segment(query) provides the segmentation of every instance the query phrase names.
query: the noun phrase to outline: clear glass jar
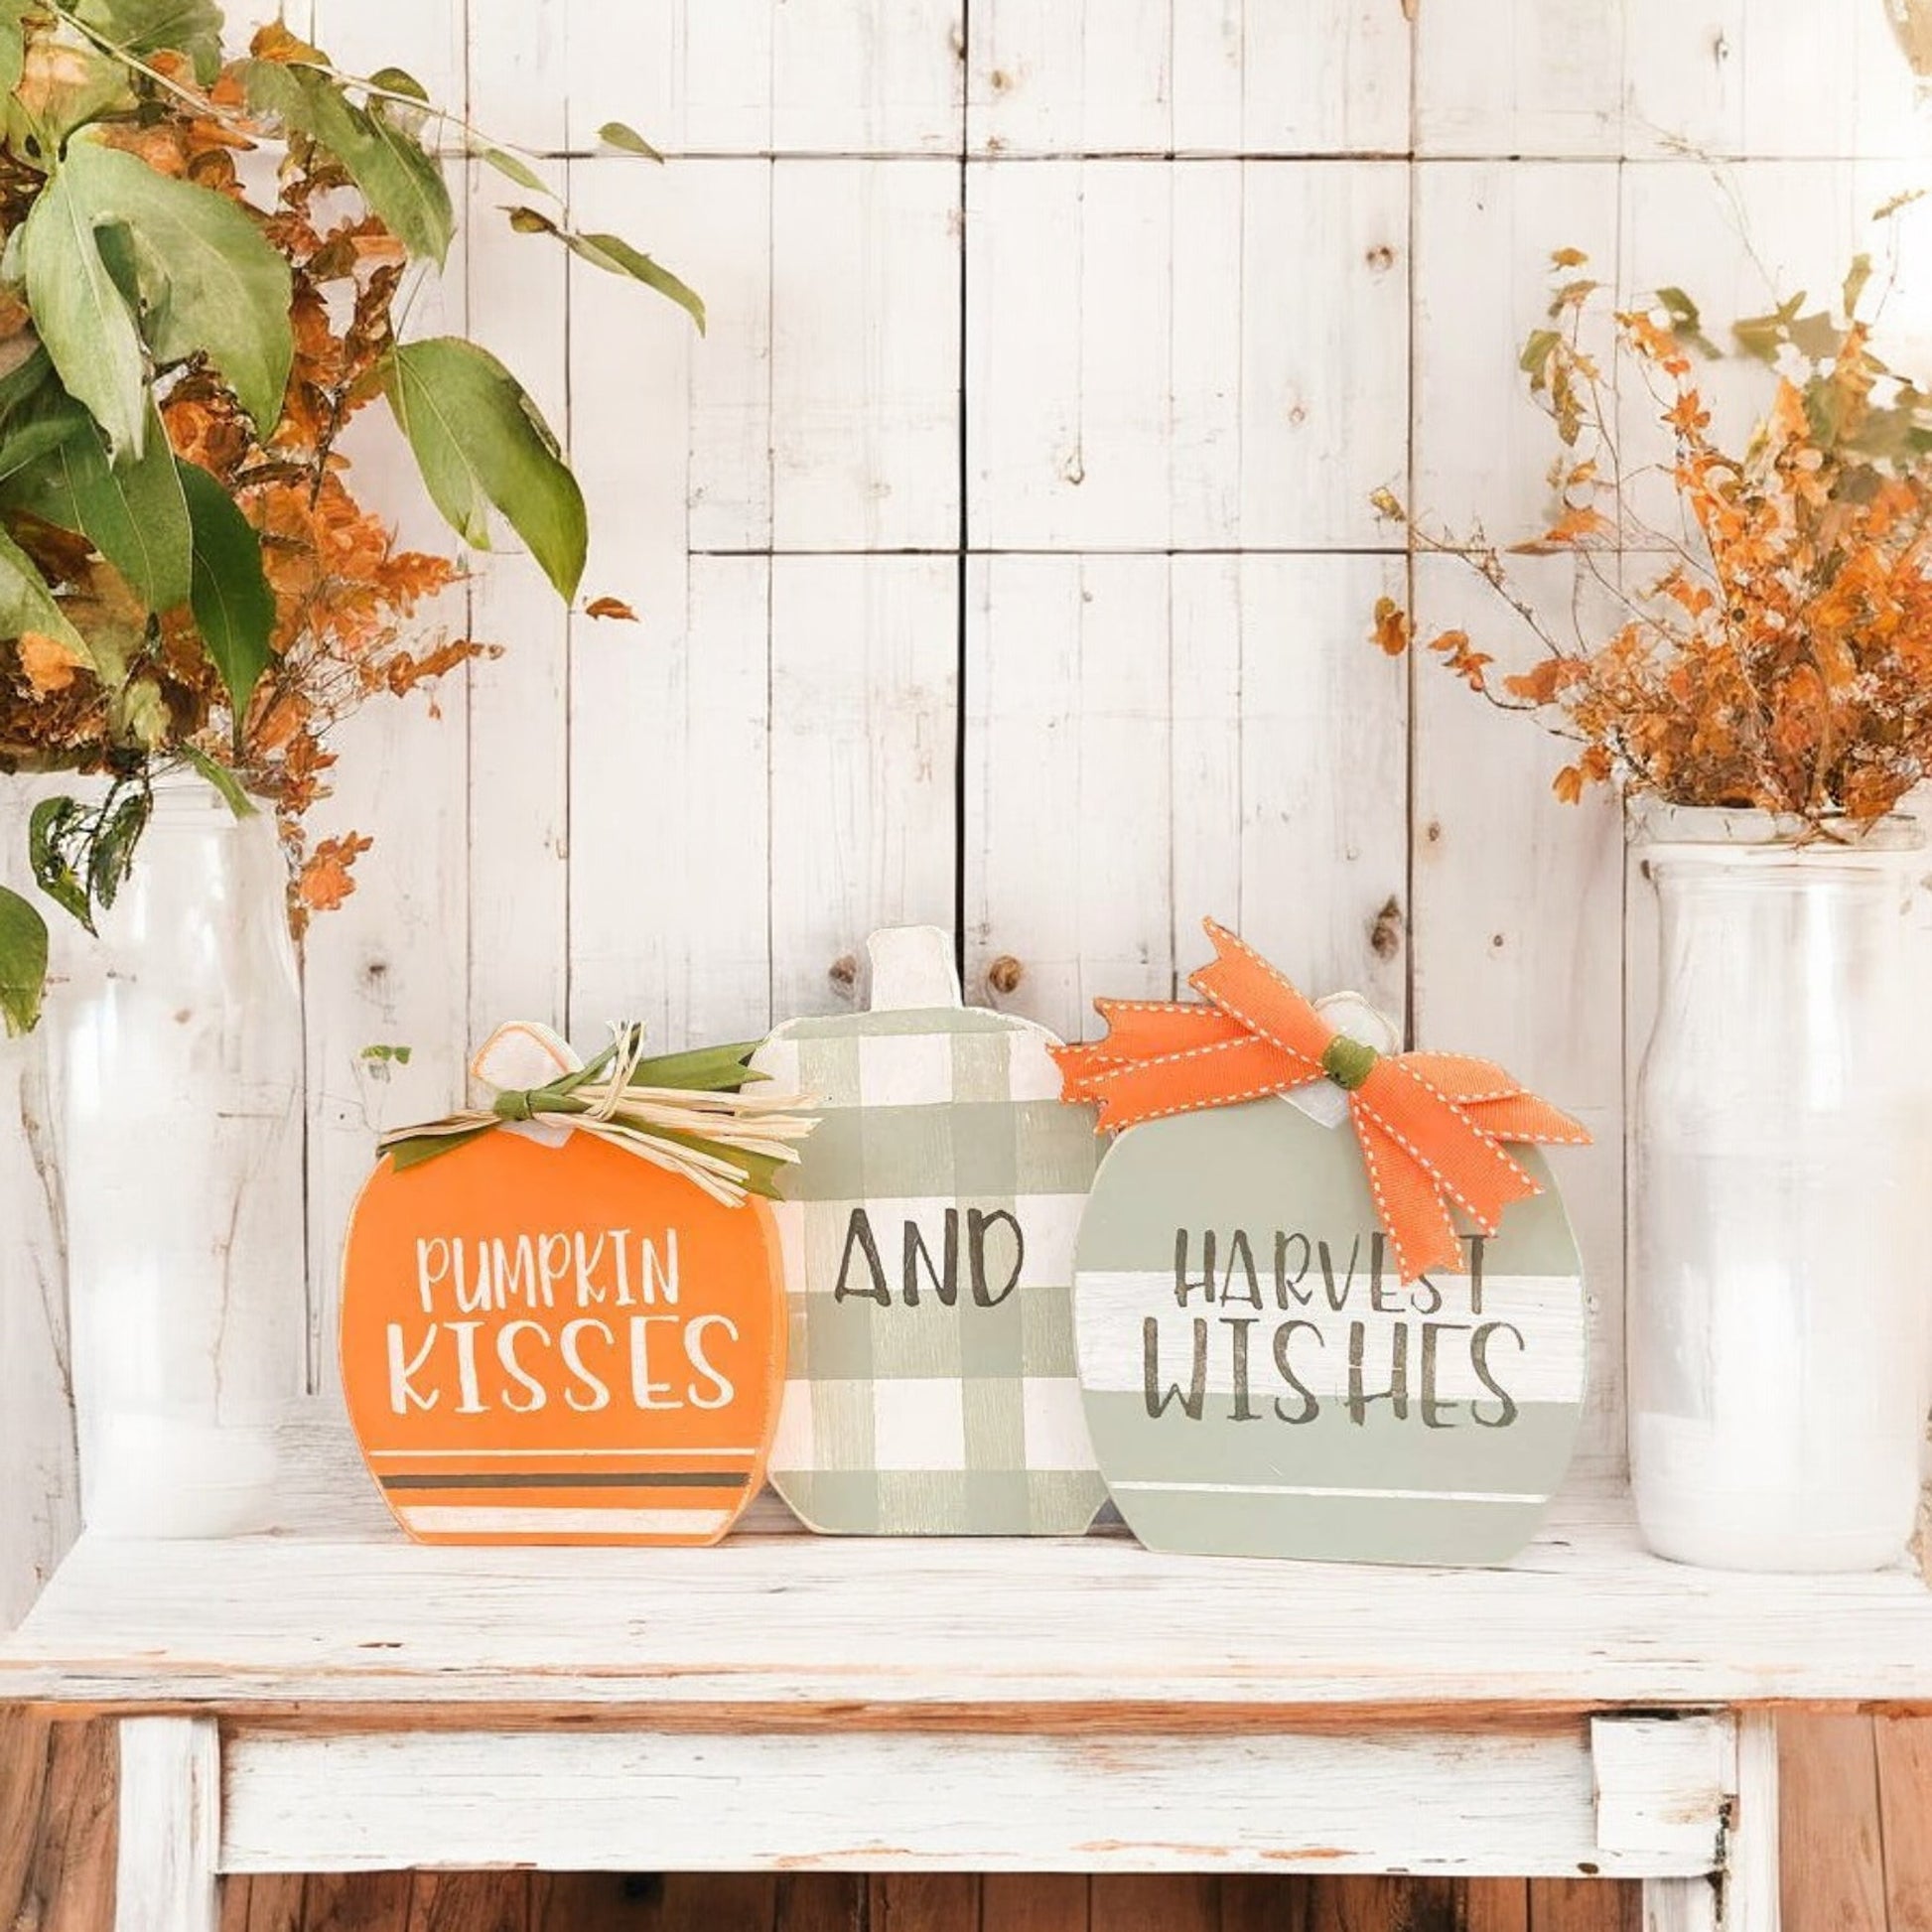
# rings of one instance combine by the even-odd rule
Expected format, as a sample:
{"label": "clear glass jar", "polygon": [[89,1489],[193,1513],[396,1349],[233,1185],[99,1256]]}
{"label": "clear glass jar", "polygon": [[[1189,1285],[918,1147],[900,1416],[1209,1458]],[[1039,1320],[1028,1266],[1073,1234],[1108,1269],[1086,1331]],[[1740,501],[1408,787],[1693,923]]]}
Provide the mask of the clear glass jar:
{"label": "clear glass jar", "polygon": [[287,871],[270,814],[238,819],[202,779],[158,779],[152,817],[113,908],[100,917],[98,944],[71,948],[73,976],[51,988],[45,1018],[64,1198],[83,1522],[111,1534],[219,1537],[269,1527],[276,1497],[275,1421],[304,1383],[306,1345],[303,1154],[303,1034],[297,970],[286,918]]}
{"label": "clear glass jar", "polygon": [[1932,1166],[1909,967],[1909,905],[1922,865],[1920,828],[1898,816],[1843,842],[1801,838],[1802,828],[1765,813],[1649,808],[1633,819],[1633,836],[1659,900],[1658,1014],[1635,1090],[1627,1330],[1632,1484],[1645,1541],[1665,1558],[1728,1569],[1819,1572],[1878,1568],[1898,1557],[1912,1531],[1918,1491]]}

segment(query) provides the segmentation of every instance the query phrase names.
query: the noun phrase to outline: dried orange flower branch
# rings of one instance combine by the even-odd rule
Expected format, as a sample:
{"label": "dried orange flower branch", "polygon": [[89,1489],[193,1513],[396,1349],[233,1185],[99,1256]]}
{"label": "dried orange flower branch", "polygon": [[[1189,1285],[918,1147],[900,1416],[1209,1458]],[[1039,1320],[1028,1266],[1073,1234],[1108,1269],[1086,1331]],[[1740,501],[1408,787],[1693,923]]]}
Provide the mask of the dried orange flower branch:
{"label": "dried orange flower branch", "polygon": [[[1803,294],[1733,327],[1734,353],[1765,367],[1768,406],[1741,450],[1718,441],[1698,371],[1721,356],[1690,298],[1675,288],[1611,317],[1611,368],[1589,348],[1586,327],[1606,301],[1578,250],[1554,255],[1555,287],[1546,322],[1527,339],[1520,365],[1557,438],[1550,527],[1504,552],[1476,531],[1465,539],[1426,528],[1388,491],[1376,506],[1406,525],[1418,550],[1462,558],[1535,633],[1543,654],[1530,668],[1508,675],[1459,627],[1428,636],[1422,647],[1491,702],[1528,713],[1579,748],[1554,786],[1570,802],[1603,782],[1683,805],[1766,808],[1820,827],[1875,820],[1932,771],[1932,396],[1882,361],[1871,344],[1869,257],[1856,260],[1835,309],[1807,310]],[[1617,363],[1642,375],[1669,441],[1665,475],[1684,518],[1678,531],[1656,530],[1638,516],[1618,444],[1613,375]],[[1565,554],[1616,613],[1607,635],[1560,635],[1516,581],[1511,556]],[[1374,639],[1393,655],[1417,642],[1412,615],[1385,598],[1375,611]]]}

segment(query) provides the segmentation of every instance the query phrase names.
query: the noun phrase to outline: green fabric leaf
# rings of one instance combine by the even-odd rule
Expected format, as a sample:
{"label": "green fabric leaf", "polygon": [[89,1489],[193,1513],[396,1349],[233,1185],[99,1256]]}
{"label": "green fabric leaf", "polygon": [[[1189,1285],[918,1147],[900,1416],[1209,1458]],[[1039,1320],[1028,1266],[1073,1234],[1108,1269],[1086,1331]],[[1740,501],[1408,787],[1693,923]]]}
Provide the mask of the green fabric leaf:
{"label": "green fabric leaf", "polygon": [[451,1152],[494,1131],[494,1124],[480,1126],[467,1132],[444,1135],[422,1135],[396,1143],[388,1150],[394,1171],[401,1173]]}
{"label": "green fabric leaf", "polygon": [[745,1063],[760,1042],[755,1040],[699,1048],[638,1061],[628,1084],[700,1092],[731,1092],[767,1077]]}
{"label": "green fabric leaf", "polygon": [[82,138],[74,140],[22,229],[21,266],[37,327],[66,388],[85,404],[106,433],[115,456],[143,453],[148,423],[146,362],[136,319],[111,270],[102,232],[125,228],[139,285],[147,343],[161,361],[176,361],[204,351],[261,432],[270,431],[279,416],[292,360],[290,268],[243,211],[220,194],[162,175],[134,156]]}
{"label": "green fabric leaf", "polygon": [[246,65],[246,86],[251,107],[279,118],[287,128],[307,136],[338,159],[348,172],[371,208],[412,254],[444,265],[456,226],[450,193],[436,162],[419,140],[379,103],[367,111],[351,103],[330,76],[308,67],[256,60]]}
{"label": "green fabric leaf", "polygon": [[521,233],[545,232],[562,241],[575,255],[604,271],[641,282],[684,309],[692,318],[701,336],[706,331],[706,313],[702,299],[673,273],[618,235],[604,232],[580,233],[567,228],[536,208],[519,207],[508,210],[511,226]]}
{"label": "green fabric leaf", "polygon": [[222,67],[222,16],[213,0],[83,0],[74,10],[78,18],[130,53],[143,56],[164,50],[187,56],[201,86],[211,86]]}
{"label": "green fabric leaf", "polygon": [[85,640],[66,615],[34,563],[4,531],[0,529],[0,638],[15,639],[30,631],[54,637],[78,652],[87,663],[98,663]]}
{"label": "green fabric leaf", "polygon": [[238,732],[249,698],[271,658],[276,606],[262,567],[260,536],[219,482],[198,466],[182,462],[178,467],[193,534],[191,605],[202,638],[228,691]]}
{"label": "green fabric leaf", "polygon": [[661,163],[664,157],[640,134],[626,124],[619,121],[612,121],[604,124],[599,131],[599,142],[618,150]]}
{"label": "green fabric leaf", "polygon": [[[166,612],[189,600],[192,546],[188,509],[173,455],[158,419],[150,424],[143,455],[111,464],[99,426],[79,410],[73,430],[9,487],[9,499],[88,538],[155,612]],[[5,468],[9,445],[0,445],[0,472]]]}
{"label": "green fabric leaf", "polygon": [[0,886],[0,1019],[8,1035],[17,1037],[31,1031],[38,1022],[48,965],[49,939],[47,924],[30,901],[10,890]]}
{"label": "green fabric leaf", "polygon": [[510,523],[566,602],[576,597],[589,541],[587,515],[581,490],[540,413],[515,378],[490,353],[459,338],[438,338],[401,345],[386,359],[384,380],[388,401],[412,448],[427,488],[442,514],[468,543],[488,549],[490,505]]}

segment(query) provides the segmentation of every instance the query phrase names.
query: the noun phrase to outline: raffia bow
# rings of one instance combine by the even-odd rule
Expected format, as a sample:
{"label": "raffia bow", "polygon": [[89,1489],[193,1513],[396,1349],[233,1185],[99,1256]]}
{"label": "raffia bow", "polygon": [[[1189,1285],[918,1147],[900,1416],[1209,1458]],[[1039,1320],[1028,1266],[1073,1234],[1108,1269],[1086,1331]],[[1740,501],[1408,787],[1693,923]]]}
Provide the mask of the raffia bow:
{"label": "raffia bow", "polygon": [[1110,1032],[1102,1041],[1052,1049],[1062,1074],[1064,1099],[1096,1104],[1103,1130],[1279,1094],[1325,1079],[1343,1092],[1376,1208],[1404,1283],[1432,1270],[1456,1273],[1464,1264],[1450,1205],[1460,1206],[1483,1233],[1494,1236],[1506,1206],[1542,1190],[1500,1143],[1588,1144],[1588,1132],[1491,1063],[1463,1056],[1421,1052],[1386,1054],[1336,1030],[1284,976],[1236,935],[1208,920],[1216,960],[1189,977],[1207,1004],[1096,1000]]}
{"label": "raffia bow", "polygon": [[749,1193],[775,1198],[777,1172],[798,1160],[796,1147],[818,1123],[799,1111],[810,1103],[803,1095],[737,1090],[764,1078],[746,1066],[754,1041],[646,1059],[642,1054],[643,1028],[628,1024],[615,1026],[612,1043],[587,1064],[548,1027],[518,1021],[492,1033],[472,1062],[471,1074],[494,1095],[488,1110],[470,1109],[384,1134],[379,1143],[400,1170],[426,1162],[494,1130],[509,1131],[554,1147],[574,1133],[588,1133],[655,1166],[684,1177],[727,1206],[741,1205]]}

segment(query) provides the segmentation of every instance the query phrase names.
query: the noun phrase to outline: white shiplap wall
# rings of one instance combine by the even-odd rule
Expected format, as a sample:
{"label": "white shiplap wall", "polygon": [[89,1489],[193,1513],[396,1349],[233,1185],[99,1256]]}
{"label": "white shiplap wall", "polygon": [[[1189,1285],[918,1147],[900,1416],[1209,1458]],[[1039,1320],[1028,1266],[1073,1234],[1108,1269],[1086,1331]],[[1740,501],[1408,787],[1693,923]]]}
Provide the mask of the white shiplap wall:
{"label": "white shiplap wall", "polygon": [[[699,344],[675,312],[503,230],[498,177],[467,180],[470,233],[442,310],[511,359],[568,440],[596,518],[589,589],[632,602],[640,628],[565,618],[525,558],[483,559],[467,596],[475,627],[511,648],[423,712],[371,712],[346,737],[331,821],[377,834],[356,895],[308,948],[314,1370],[328,1385],[335,1254],[374,1128],[453,1101],[469,1040],[510,1014],[561,1022],[588,1044],[614,1017],[641,1016],[666,1044],[759,1033],[772,1018],[847,1004],[868,928],[901,918],[959,922],[974,995],[995,958],[1021,965],[1005,1004],[1077,1035],[1095,993],[1168,995],[1202,954],[1201,913],[1235,921],[1313,991],[1357,985],[1436,1044],[1494,1054],[1591,1123],[1599,1145],[1561,1164],[1600,1311],[1589,1461],[1618,1458],[1625,893],[1615,812],[1549,800],[1550,747],[1433,673],[1387,662],[1363,641],[1376,596],[1413,591],[1426,621],[1494,619],[1452,567],[1407,560],[1366,504],[1387,483],[1453,523],[1516,532],[1538,516],[1546,447],[1514,366],[1553,246],[1575,242],[1626,290],[1684,281],[1722,318],[1763,305],[1763,269],[1832,287],[1866,207],[1923,171],[1928,137],[1875,0],[317,0],[297,13],[346,66],[406,65],[492,130],[543,150],[581,224],[633,233],[702,288],[713,328]],[[58,1266],[43,1140],[11,1129],[30,1054],[0,1064],[0,1626],[22,1605],[73,1529]],[[607,117],[636,122],[673,157],[666,168],[592,151]],[[414,1059],[377,1085],[356,1061],[366,1042],[408,1042]],[[430,519],[390,454],[370,448],[413,534]]]}

